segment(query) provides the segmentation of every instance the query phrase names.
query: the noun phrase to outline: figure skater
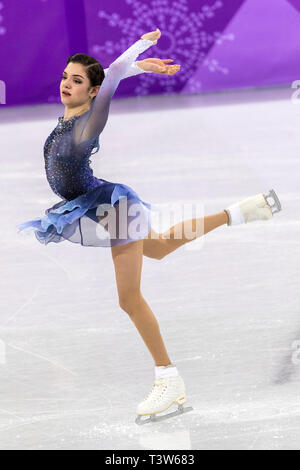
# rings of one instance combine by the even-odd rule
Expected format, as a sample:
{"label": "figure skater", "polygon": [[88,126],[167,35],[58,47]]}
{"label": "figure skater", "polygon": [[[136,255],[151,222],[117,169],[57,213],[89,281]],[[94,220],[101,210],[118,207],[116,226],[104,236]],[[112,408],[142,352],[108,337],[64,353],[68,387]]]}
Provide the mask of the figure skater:
{"label": "figure skater", "polygon": [[[61,100],[65,107],[64,116],[59,117],[57,125],[46,140],[44,147],[45,171],[50,188],[62,199],[50,208],[45,210],[45,216],[17,225],[19,232],[26,229],[33,230],[38,241],[46,245],[50,242],[58,243],[66,240],[86,246],[111,248],[120,307],[127,313],[137,329],[154,360],[154,384],[151,391],[137,407],[137,424],[143,423],[142,416],[150,415],[149,421],[174,404],[178,404],[178,413],[184,412],[183,405],[186,401],[185,386],[175,364],[171,362],[161,335],[158,322],[141,292],[141,278],[143,255],[159,261],[181,246],[225,224],[232,225],[258,220],[268,220],[281,209],[279,201],[273,190],[266,196],[262,193],[239,202],[215,214],[180,222],[162,233],[157,233],[151,226],[151,204],[142,200],[132,188],[122,183],[110,182],[94,176],[90,165],[90,156],[99,151],[99,137],[107,122],[111,100],[121,79],[142,73],[175,74],[180,70],[180,64],[170,64],[172,59],[147,59],[135,62],[137,56],[159,41],[162,32],[158,29],[144,35],[109,66],[105,71],[97,60],[85,54],[75,54],[68,59],[60,85]],[[275,202],[271,207],[267,201],[272,196]],[[185,234],[178,239],[178,233]]]}

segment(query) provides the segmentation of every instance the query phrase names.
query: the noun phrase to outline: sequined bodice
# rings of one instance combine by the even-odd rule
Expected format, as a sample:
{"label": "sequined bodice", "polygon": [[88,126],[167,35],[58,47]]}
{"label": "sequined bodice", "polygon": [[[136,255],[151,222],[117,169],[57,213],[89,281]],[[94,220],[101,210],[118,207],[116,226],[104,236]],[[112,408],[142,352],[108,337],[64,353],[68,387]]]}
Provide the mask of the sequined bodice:
{"label": "sequined bodice", "polygon": [[57,195],[67,200],[71,200],[93,188],[99,185],[98,179],[93,176],[93,171],[90,166],[91,161],[90,159],[91,153],[94,147],[99,148],[99,142],[97,137],[76,145],[72,137],[72,131],[75,121],[80,116],[74,116],[64,121],[62,116],[58,118],[59,123],[47,138],[44,147],[44,155],[46,175],[51,188]]}

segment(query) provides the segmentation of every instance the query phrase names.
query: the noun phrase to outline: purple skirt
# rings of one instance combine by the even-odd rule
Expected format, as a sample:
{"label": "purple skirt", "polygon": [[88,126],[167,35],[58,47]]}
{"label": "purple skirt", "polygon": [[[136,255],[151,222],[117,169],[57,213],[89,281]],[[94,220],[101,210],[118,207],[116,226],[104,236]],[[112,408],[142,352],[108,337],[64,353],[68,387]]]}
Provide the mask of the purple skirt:
{"label": "purple skirt", "polygon": [[36,237],[39,242],[46,245],[51,242],[58,243],[66,240],[83,246],[108,247],[123,244],[145,238],[151,230],[151,211],[156,210],[154,206],[142,200],[134,190],[125,184],[115,183],[98,178],[99,185],[72,200],[62,200],[46,210],[43,217],[22,223],[17,226],[18,233],[34,231]]}

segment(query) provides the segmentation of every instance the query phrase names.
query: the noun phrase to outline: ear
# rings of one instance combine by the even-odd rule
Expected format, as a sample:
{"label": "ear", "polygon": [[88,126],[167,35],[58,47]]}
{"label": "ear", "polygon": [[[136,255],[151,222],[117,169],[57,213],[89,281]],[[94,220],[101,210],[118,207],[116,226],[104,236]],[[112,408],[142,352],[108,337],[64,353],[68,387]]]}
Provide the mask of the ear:
{"label": "ear", "polygon": [[93,87],[91,94],[92,92],[91,98],[93,98],[98,94],[100,87],[100,85]]}

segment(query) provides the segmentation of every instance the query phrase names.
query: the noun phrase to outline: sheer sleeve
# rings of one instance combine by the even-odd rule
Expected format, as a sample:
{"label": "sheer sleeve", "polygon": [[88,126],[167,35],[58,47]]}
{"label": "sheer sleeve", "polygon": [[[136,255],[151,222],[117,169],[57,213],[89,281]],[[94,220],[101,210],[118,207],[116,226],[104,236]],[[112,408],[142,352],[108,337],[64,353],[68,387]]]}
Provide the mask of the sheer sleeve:
{"label": "sheer sleeve", "polygon": [[[122,78],[123,79],[127,78],[144,73],[153,73],[150,71],[146,71],[142,69],[138,66],[137,62],[133,62],[125,74]],[[107,71],[110,69],[106,68],[104,71],[105,77],[107,73]]]}
{"label": "sheer sleeve", "polygon": [[144,39],[137,41],[110,65],[105,74],[105,77],[100,87],[98,94],[92,103],[89,111],[81,116],[77,120],[74,127],[74,140],[76,144],[93,139],[100,135],[106,124],[108,117],[111,100],[118,85],[121,80],[128,72],[133,71],[132,67],[135,60],[139,55],[153,45],[154,41]]}

